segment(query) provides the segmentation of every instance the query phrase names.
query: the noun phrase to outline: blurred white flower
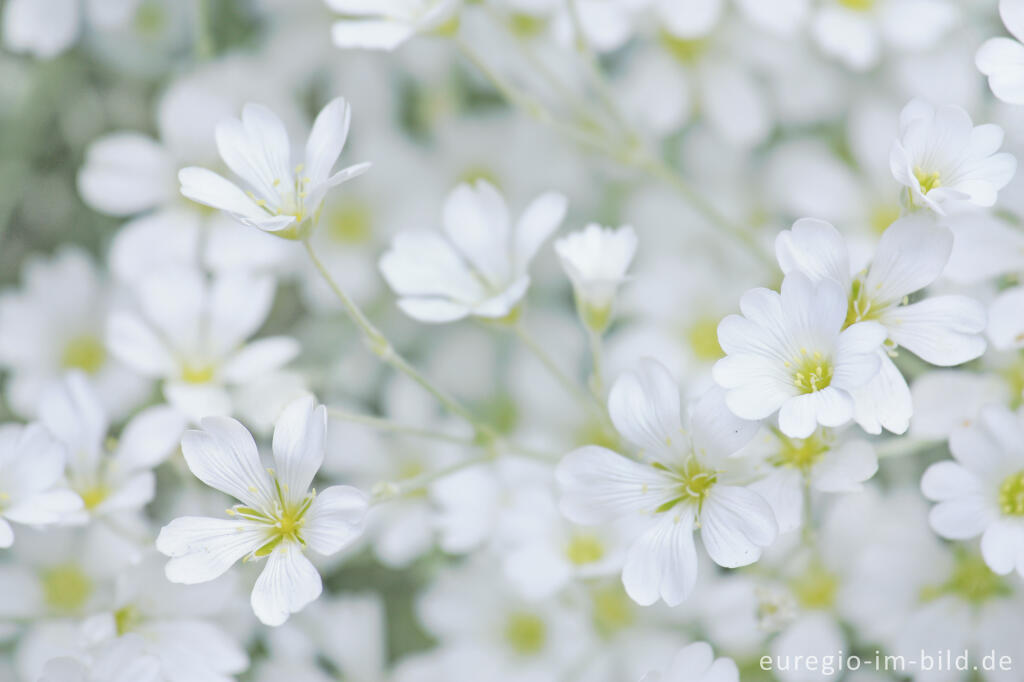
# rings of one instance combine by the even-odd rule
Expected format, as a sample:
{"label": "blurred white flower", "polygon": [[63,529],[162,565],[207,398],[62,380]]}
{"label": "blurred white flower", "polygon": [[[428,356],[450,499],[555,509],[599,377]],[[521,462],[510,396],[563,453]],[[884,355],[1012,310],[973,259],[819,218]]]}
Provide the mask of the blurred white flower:
{"label": "blurred white flower", "polygon": [[201,481],[241,501],[228,510],[231,519],[181,517],[161,529],[156,548],[170,558],[165,571],[171,582],[194,584],[216,579],[240,559],[252,560],[267,558],[267,563],[253,589],[251,603],[255,615],[266,625],[279,625],[319,596],[323,588],[319,573],[303,552],[307,549],[325,556],[335,554],[361,535],[368,502],[366,494],[350,486],[332,486],[320,492],[309,488],[323,461],[327,410],[316,406],[310,397],[291,402],[278,420],[273,437],[274,469],[264,470],[253,438],[240,422],[219,416],[203,419],[202,430],[187,431],[181,447],[189,468]]}
{"label": "blurred white flower", "polygon": [[727,390],[726,402],[736,415],[745,419],[764,419],[778,411],[779,428],[786,436],[797,438],[808,438],[817,426],[838,427],[850,421],[854,415],[853,391],[866,385],[879,372],[880,362],[877,352],[885,339],[885,328],[876,322],[858,322],[846,327],[847,306],[846,295],[838,283],[830,279],[813,282],[800,272],[791,272],[783,281],[780,293],[761,288],[748,291],[740,300],[741,315],[729,315],[719,324],[719,341],[726,354],[713,368],[714,381]]}
{"label": "blurred white flower", "polygon": [[933,528],[942,537],[953,539],[968,539],[981,535],[981,551],[986,563],[996,574],[1005,575],[1015,570],[1024,577],[1024,453],[1019,445],[1024,441],[1024,423],[1018,415],[1001,406],[991,405],[983,408],[976,422],[953,431],[950,435],[950,450],[955,460],[938,462],[927,469],[921,481],[921,489],[925,496],[939,503],[931,510],[930,521]]}
{"label": "blurred white flower", "polygon": [[676,654],[666,668],[660,671],[652,671],[644,676],[639,682],[739,682],[739,671],[735,662],[729,658],[715,658],[712,647],[705,642],[696,642],[685,647]]}
{"label": "blurred white flower", "polygon": [[344,16],[331,25],[331,34],[334,44],[341,48],[355,48],[385,50],[394,50],[418,33],[441,31],[449,24],[457,21],[457,15],[463,0],[326,0],[328,7]]}
{"label": "blurred white flower", "polygon": [[204,416],[232,414],[234,405],[232,391],[256,382],[293,359],[299,352],[298,342],[286,336],[268,337],[245,343],[265,321],[273,301],[275,285],[273,278],[243,271],[221,274],[209,281],[194,269],[166,268],[143,279],[137,286],[140,312],[119,311],[110,316],[107,335],[112,353],[141,374],[162,380],[166,400],[195,422]]}
{"label": "blurred white flower", "polygon": [[826,0],[816,12],[811,25],[811,34],[823,51],[839,60],[849,68],[858,71],[865,71],[877,65],[881,58],[884,45],[903,51],[920,51],[931,47],[956,25],[959,14],[956,4],[945,0]]}
{"label": "blurred white flower", "polygon": [[66,476],[69,487],[82,498],[84,514],[95,517],[140,510],[154,498],[157,480],[152,470],[177,448],[185,425],[185,419],[171,407],[157,406],[142,410],[125,425],[115,446],[108,439],[109,419],[94,389],[84,374],[72,372],[64,381],[50,389],[44,397],[40,409],[40,420],[65,447],[68,453]]}
{"label": "blurred white flower", "polygon": [[637,238],[632,226],[623,226],[618,229],[606,228],[591,223],[584,229],[557,240],[554,245],[563,269],[572,282],[578,311],[587,327],[597,333],[602,333],[611,321],[615,296],[619,286],[627,279],[627,272],[637,249]]}
{"label": "blurred white flower", "polygon": [[510,226],[507,206],[499,191],[482,179],[473,185],[459,185],[446,198],[442,217],[443,233],[424,230],[402,232],[394,238],[391,249],[380,258],[380,269],[392,290],[400,297],[398,304],[405,313],[421,322],[436,323],[455,321],[469,315],[493,319],[506,317],[516,308],[530,284],[529,265],[542,244],[559,226],[567,210],[567,198],[554,192],[543,194],[529,204],[514,227]]}
{"label": "blurred white flower", "polygon": [[[843,324],[845,328],[862,321],[873,321],[885,327],[889,351],[902,346],[933,365],[950,366],[965,363],[982,355],[986,346],[982,333],[985,327],[985,313],[981,305],[969,297],[957,295],[932,296],[908,305],[908,297],[930,285],[941,275],[949,259],[954,237],[947,227],[936,224],[930,214],[914,214],[897,220],[883,233],[870,262],[861,273],[851,274],[853,258],[846,241],[833,226],[823,221],[811,219],[799,219],[790,230],[781,232],[776,239],[777,258],[784,273],[799,272],[814,281],[826,279],[836,282],[848,293],[848,306]],[[855,405],[854,419],[869,433],[879,433],[882,427],[901,434],[909,425],[912,406],[906,382],[886,351],[879,349],[877,354],[882,369],[868,384],[851,390]]]}
{"label": "blurred white flower", "polygon": [[108,646],[97,647],[97,651],[81,659],[68,656],[64,656],[52,659],[45,665],[38,682],[159,682],[163,679],[158,658],[144,652],[142,637],[123,637]]}
{"label": "blurred white flower", "polygon": [[1003,142],[1003,130],[995,124],[974,125],[967,112],[956,106],[948,105],[937,108],[923,100],[914,98],[901,111],[899,137],[893,142],[890,153],[890,168],[896,180],[907,189],[907,201],[912,207],[927,208],[943,216],[958,205],[967,204],[988,207],[995,203],[998,191],[1007,185],[1016,171],[1017,160],[1007,152],[997,153]]}
{"label": "blurred white flower", "polygon": [[110,288],[88,255],[78,248],[64,247],[49,258],[33,257],[27,260],[22,273],[22,288],[0,293],[0,364],[10,372],[5,385],[5,395],[12,409],[22,417],[36,416],[42,394],[68,370],[79,370],[88,374],[106,409],[113,418],[120,418],[142,401],[150,389],[150,382],[141,378],[114,357],[108,345],[104,329],[115,292]]}
{"label": "blurred white flower", "polygon": [[269,108],[249,102],[243,109],[241,120],[227,119],[218,124],[216,131],[217,148],[223,161],[244,182],[245,190],[211,170],[194,166],[181,169],[178,174],[182,194],[193,201],[225,211],[241,223],[290,239],[304,238],[316,223],[326,194],[334,187],[366,171],[369,167],[368,162],[351,166],[332,174],[332,170],[344,146],[349,130],[351,111],[344,99],[336,98],[327,104],[317,116],[306,144],[304,162],[292,167],[290,142],[284,124]]}
{"label": "blurred white flower", "polygon": [[29,425],[11,424],[0,425],[0,548],[10,547],[14,541],[14,532],[9,522],[34,526],[42,526],[64,522],[82,507],[82,500],[78,495],[62,486],[66,453],[62,445],[51,436],[42,425],[34,423]]}
{"label": "blurred white flower", "polygon": [[143,0],[9,0],[4,7],[0,24],[2,28],[4,45],[11,51],[30,54],[36,57],[47,59],[55,57],[71,47],[78,39],[84,24],[103,29],[110,29],[121,25],[129,20]]}
{"label": "blurred white flower", "polygon": [[1019,42],[1024,36],[1024,4],[1018,0],[999,0],[999,14],[1006,28],[1014,38],[998,37],[989,39],[978,49],[975,59],[977,67],[988,79],[989,86],[996,97],[1005,102],[1018,105],[1024,104],[1024,46]]}
{"label": "blurred white flower", "polygon": [[619,433],[638,449],[639,461],[602,447],[589,445],[567,454],[555,470],[561,493],[561,510],[569,520],[582,525],[599,525],[626,518],[636,518],[642,532],[628,550],[621,578],[629,596],[640,605],[650,605],[661,599],[673,607],[687,598],[696,583],[698,563],[693,534],[697,527],[710,558],[723,567],[737,567],[756,562],[763,548],[774,542],[778,530],[771,508],[760,495],[730,479],[727,460],[751,440],[758,425],[736,418],[726,409],[721,391],[713,387],[693,407],[687,428],[681,421],[679,388],[665,368],[649,358],[635,371],[626,373],[613,385],[608,402],[609,414]]}

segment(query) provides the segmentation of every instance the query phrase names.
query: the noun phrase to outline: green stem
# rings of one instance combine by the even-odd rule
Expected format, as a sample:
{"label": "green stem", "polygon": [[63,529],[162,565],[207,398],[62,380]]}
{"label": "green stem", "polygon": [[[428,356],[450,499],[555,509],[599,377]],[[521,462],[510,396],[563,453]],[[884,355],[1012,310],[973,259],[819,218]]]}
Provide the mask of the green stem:
{"label": "green stem", "polygon": [[407,376],[435,397],[449,412],[462,418],[473,426],[478,435],[488,440],[494,440],[497,434],[490,426],[481,422],[466,408],[453,397],[429,380],[400,355],[380,330],[376,328],[359,307],[338,285],[318,257],[308,239],[304,239],[303,243],[312,263],[341,303],[347,315],[357,326],[370,350],[388,365]]}
{"label": "green stem", "polygon": [[603,363],[603,344],[601,335],[597,332],[588,328],[587,333],[592,361],[592,372],[591,385],[592,391],[599,400],[603,400],[604,394]]}
{"label": "green stem", "polygon": [[352,412],[339,408],[328,408],[328,415],[332,418],[367,426],[376,430],[402,435],[410,436],[472,447],[479,444],[472,438],[454,435],[440,431],[403,424],[384,418]]}
{"label": "green stem", "polygon": [[526,330],[522,324],[515,324],[513,328],[517,337],[544,366],[551,375],[562,385],[565,390],[585,407],[600,415],[603,420],[608,420],[603,405],[595,396],[582,388],[579,383],[564,373],[555,361],[536,340]]}

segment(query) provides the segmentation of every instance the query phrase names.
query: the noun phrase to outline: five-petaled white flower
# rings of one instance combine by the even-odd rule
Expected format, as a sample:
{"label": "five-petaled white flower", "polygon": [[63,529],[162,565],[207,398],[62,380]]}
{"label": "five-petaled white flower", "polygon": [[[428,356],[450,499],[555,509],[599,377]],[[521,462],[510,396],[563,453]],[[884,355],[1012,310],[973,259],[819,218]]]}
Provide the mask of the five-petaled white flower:
{"label": "five-petaled white flower", "polygon": [[638,449],[636,460],[599,446],[584,446],[564,456],[555,473],[562,493],[560,505],[563,514],[576,524],[595,525],[632,517],[647,527],[628,550],[621,580],[631,599],[645,606],[662,599],[673,607],[686,599],[696,583],[698,563],[693,533],[699,527],[705,549],[716,563],[727,568],[747,565],[759,559],[762,549],[773,542],[778,530],[770,506],[759,494],[733,480],[727,460],[755,436],[757,424],[738,419],[725,408],[721,389],[712,388],[694,404],[687,428],[682,424],[679,389],[667,369],[652,359],[645,359],[638,370],[627,372],[615,382],[608,399],[609,414],[618,432]]}
{"label": "five-petaled white flower", "polygon": [[0,424],[0,548],[10,547],[14,540],[14,532],[9,522],[37,526],[49,525],[64,522],[82,507],[82,500],[78,495],[59,484],[64,472],[66,453],[62,445],[39,423],[25,424]]}
{"label": "five-petaled white flower", "polygon": [[875,322],[858,322],[846,327],[847,307],[846,292],[831,278],[813,282],[800,272],[792,272],[785,277],[780,293],[763,288],[750,289],[740,300],[741,315],[728,315],[719,325],[718,336],[721,347],[727,355],[713,366],[714,381],[728,391],[726,398],[729,408],[740,418],[761,420],[778,411],[779,428],[788,437],[805,438],[811,435],[817,426],[838,427],[850,421],[855,413],[851,392],[867,384],[879,372],[880,362],[877,352],[886,337],[885,327]]}
{"label": "five-petaled white flower", "polygon": [[333,24],[331,33],[334,44],[341,48],[377,49],[392,51],[418,33],[441,31],[450,24],[454,25],[463,0],[326,0],[329,7],[345,16]]}
{"label": "five-petaled white flower", "polygon": [[617,229],[604,228],[596,224],[590,224],[584,229],[556,241],[554,245],[564,271],[572,282],[578,311],[587,327],[598,333],[602,333],[611,321],[615,296],[618,288],[626,278],[627,271],[636,251],[637,238],[632,226],[623,226]]}
{"label": "five-petaled white flower", "polygon": [[[896,220],[884,233],[869,265],[859,273],[852,273],[850,250],[841,234],[829,222],[813,219],[800,219],[776,238],[777,258],[784,273],[799,272],[814,281],[826,279],[837,282],[849,295],[844,328],[862,321],[874,321],[885,327],[889,349],[902,346],[931,364],[942,366],[958,365],[978,357],[984,352],[986,344],[982,335],[986,321],[985,310],[977,301],[962,295],[932,296],[908,305],[908,297],[933,283],[943,272],[952,249],[953,235],[949,229],[936,223],[930,214],[913,214]],[[904,433],[908,427],[912,409],[909,389],[905,380],[884,349],[879,349],[880,371],[869,383],[852,391],[855,407],[854,419],[868,432],[878,434],[882,427],[896,433]]]}
{"label": "five-petaled white flower", "polygon": [[949,447],[955,461],[941,461],[930,466],[922,476],[921,489],[926,497],[939,503],[930,512],[930,525],[940,535],[948,539],[965,540],[981,535],[981,552],[986,563],[996,574],[1007,574],[1015,570],[1024,577],[1024,420],[1002,405],[990,405],[983,409],[973,424],[957,428],[950,434]]}
{"label": "five-petaled white flower", "polygon": [[308,397],[291,402],[276,423],[273,439],[274,469],[264,469],[256,445],[250,433],[239,422],[225,417],[204,418],[201,430],[187,431],[181,445],[188,467],[201,481],[241,501],[228,510],[229,519],[182,516],[161,529],[156,548],[171,558],[166,567],[167,578],[173,582],[191,584],[209,581],[226,572],[237,560],[268,559],[252,591],[251,604],[255,615],[266,625],[279,625],[318,597],[323,589],[319,573],[303,552],[307,549],[321,555],[332,555],[354,541],[362,531],[369,498],[354,486],[332,486],[320,492],[309,488],[323,460],[327,410]]}
{"label": "five-petaled white flower", "polygon": [[241,223],[290,239],[304,238],[315,223],[327,192],[334,187],[366,171],[371,164],[362,163],[331,173],[346,141],[351,117],[350,108],[343,98],[336,98],[327,104],[317,116],[306,144],[304,162],[292,167],[290,141],[284,124],[270,109],[258,104],[245,104],[241,118],[222,121],[216,128],[216,144],[224,163],[244,182],[245,190],[211,170],[199,167],[187,167],[178,171],[182,194],[193,201],[225,211]]}
{"label": "five-petaled white flower", "polygon": [[900,115],[900,133],[890,149],[890,168],[897,181],[907,188],[908,200],[911,206],[928,208],[944,216],[953,205],[966,203],[987,207],[994,205],[998,191],[1008,184],[1016,170],[1016,159],[1007,152],[997,153],[1003,141],[1003,130],[995,124],[974,125],[967,112],[956,106],[948,105],[937,108],[922,99],[914,99],[905,106]]}
{"label": "five-petaled white flower", "polygon": [[527,207],[514,228],[510,228],[508,210],[502,195],[486,181],[477,181],[475,185],[461,184],[450,193],[445,202],[442,219],[443,233],[425,230],[402,232],[394,238],[391,249],[381,257],[380,269],[391,288],[400,296],[398,304],[406,314],[423,322],[437,323],[453,321],[471,315],[487,318],[501,318],[510,314],[525,294],[530,282],[528,267],[539,248],[561,223],[567,208],[567,198],[554,192],[542,194]]}
{"label": "five-petaled white flower", "polygon": [[292,360],[299,352],[298,341],[286,336],[266,337],[246,343],[247,339],[265,322],[273,301],[275,286],[273,277],[245,272],[227,272],[208,280],[197,269],[173,267],[160,270],[142,279],[137,285],[140,313],[124,311],[113,314],[109,321],[107,335],[111,351],[127,365],[141,374],[163,380],[163,393],[168,402],[195,422],[206,416],[232,414],[234,405],[231,389],[250,386]]}

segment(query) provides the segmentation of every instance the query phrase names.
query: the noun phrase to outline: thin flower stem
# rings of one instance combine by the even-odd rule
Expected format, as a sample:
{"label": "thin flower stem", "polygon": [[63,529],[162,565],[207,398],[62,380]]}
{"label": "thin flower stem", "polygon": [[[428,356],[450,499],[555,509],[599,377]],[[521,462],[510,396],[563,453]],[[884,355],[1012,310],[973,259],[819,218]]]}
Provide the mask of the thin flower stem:
{"label": "thin flower stem", "polygon": [[456,444],[471,447],[479,445],[473,438],[459,436],[438,431],[399,423],[385,418],[357,413],[339,408],[328,408],[328,414],[331,418],[367,426],[374,429],[399,435],[404,435]]}
{"label": "thin flower stem", "polygon": [[532,337],[522,324],[515,324],[513,328],[517,337],[545,367],[552,376],[562,385],[564,389],[584,406],[602,417],[602,421],[607,419],[603,404],[591,393],[583,389],[579,383],[564,373],[555,361],[546,351],[537,340]]}
{"label": "thin flower stem", "polygon": [[603,400],[604,394],[603,363],[603,342],[601,334],[588,328],[587,333],[592,361],[592,371],[591,388],[598,400]]}
{"label": "thin flower stem", "polygon": [[578,0],[567,0],[570,17],[575,35],[575,47],[586,67],[602,104],[619,129],[629,138],[636,137],[625,117],[621,112],[615,100],[615,96],[595,54],[592,49],[583,30],[578,7]]}
{"label": "thin flower stem", "polygon": [[[616,143],[613,135],[585,131],[557,120],[543,104],[502,77],[464,40],[455,36],[454,41],[460,51],[508,102],[539,122],[574,142],[603,155],[621,165],[639,170],[666,183],[680,194],[694,208],[719,229],[744,247],[762,264],[774,268],[774,261],[750,232],[727,218],[695,189],[685,178],[641,142],[641,136],[627,128],[624,143]],[[596,62],[592,67],[597,71],[597,82],[606,82]],[[610,113],[617,111],[612,100]]]}
{"label": "thin flower stem", "polygon": [[462,418],[472,425],[478,435],[492,441],[497,435],[493,428],[481,422],[465,407],[445,391],[435,385],[398,353],[380,330],[376,328],[359,307],[338,285],[318,257],[308,239],[303,242],[310,259],[322,277],[342,304],[346,313],[359,329],[371,351],[387,364],[406,375],[434,396],[449,412]]}
{"label": "thin flower stem", "polygon": [[812,494],[810,481],[809,477],[805,474],[802,487],[803,497],[803,516],[802,541],[808,547],[813,548],[815,543],[815,531],[812,514]]}
{"label": "thin flower stem", "polygon": [[430,472],[401,483],[385,483],[374,490],[371,505],[375,505],[385,502],[397,500],[423,491],[435,482],[445,477],[467,468],[489,462],[494,460],[494,453],[486,452],[486,453],[466,459],[433,472]]}

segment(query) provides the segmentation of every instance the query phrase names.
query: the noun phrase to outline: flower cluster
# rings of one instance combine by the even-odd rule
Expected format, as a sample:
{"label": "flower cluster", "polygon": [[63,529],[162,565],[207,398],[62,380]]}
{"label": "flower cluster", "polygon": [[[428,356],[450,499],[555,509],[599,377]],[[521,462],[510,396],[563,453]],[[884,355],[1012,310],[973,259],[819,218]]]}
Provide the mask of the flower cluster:
{"label": "flower cluster", "polygon": [[1016,158],[1023,152],[1024,2],[959,3],[948,0],[230,0],[6,0],[0,21],[0,237],[0,682],[325,682],[812,682],[1010,682],[1024,658],[1024,236]]}

